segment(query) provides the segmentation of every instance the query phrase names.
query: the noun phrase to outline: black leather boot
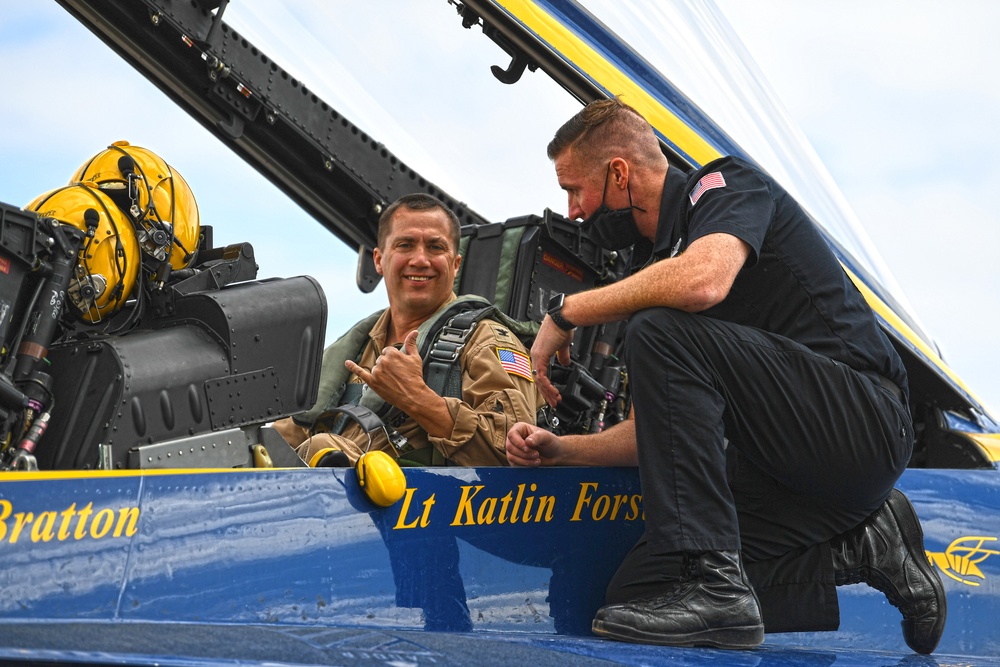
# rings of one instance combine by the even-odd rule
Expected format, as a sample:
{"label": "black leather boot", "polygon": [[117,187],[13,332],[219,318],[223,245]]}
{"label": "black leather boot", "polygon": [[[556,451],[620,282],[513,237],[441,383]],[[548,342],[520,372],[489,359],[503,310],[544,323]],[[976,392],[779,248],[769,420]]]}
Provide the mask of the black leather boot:
{"label": "black leather boot", "polygon": [[724,551],[687,555],[682,577],[670,592],[656,597],[605,606],[598,610],[591,629],[598,635],[627,642],[679,646],[705,646],[734,649],[748,649],[756,647],[763,641],[764,629],[758,600],[745,574],[739,552]]}
{"label": "black leather boot", "polygon": [[890,602],[901,611],[903,635],[908,646],[917,653],[928,654],[934,651],[943,633],[947,612],[946,598],[942,582],[926,555],[923,542],[923,532],[913,507],[903,493],[894,489],[888,500],[861,525],[831,541],[837,586],[863,582],[884,593]]}

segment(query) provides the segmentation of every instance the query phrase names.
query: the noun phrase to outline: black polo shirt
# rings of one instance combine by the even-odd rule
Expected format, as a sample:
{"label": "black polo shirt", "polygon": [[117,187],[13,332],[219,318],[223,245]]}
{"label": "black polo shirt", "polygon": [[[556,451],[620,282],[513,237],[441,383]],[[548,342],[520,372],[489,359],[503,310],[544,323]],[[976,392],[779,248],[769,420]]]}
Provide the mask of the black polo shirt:
{"label": "black polo shirt", "polygon": [[701,314],[781,335],[861,372],[874,372],[891,380],[908,396],[906,376],[902,362],[878,324],[874,314],[804,210],[775,180],[751,164],[731,156],[713,161],[690,175],[671,167],[665,181],[653,254],[657,260],[680,253],[699,237],[714,233],[728,233],[748,243],[751,253],[726,299]]}

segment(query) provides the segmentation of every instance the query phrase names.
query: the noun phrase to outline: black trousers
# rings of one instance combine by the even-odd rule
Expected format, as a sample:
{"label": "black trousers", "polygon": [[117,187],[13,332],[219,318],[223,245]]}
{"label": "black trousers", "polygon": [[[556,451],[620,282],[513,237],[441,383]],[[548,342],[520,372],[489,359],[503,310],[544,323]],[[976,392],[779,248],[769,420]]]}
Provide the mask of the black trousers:
{"label": "black trousers", "polygon": [[676,574],[677,553],[739,549],[760,601],[767,631],[828,630],[840,625],[828,540],[860,524],[883,503],[909,460],[913,440],[911,420],[906,406],[872,374],[863,374],[788,339],[763,331],[663,307],[637,312],[629,321],[626,337],[626,357],[634,402],[646,533],[623,562],[608,588],[609,603],[658,594]]}

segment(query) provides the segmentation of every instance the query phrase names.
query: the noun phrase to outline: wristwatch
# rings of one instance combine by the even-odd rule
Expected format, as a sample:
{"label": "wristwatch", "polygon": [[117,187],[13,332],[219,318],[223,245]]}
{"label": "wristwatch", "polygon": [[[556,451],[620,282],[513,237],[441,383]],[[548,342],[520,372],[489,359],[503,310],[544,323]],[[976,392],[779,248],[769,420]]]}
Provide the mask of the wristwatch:
{"label": "wristwatch", "polygon": [[574,329],[576,325],[567,320],[561,313],[565,299],[566,294],[560,293],[555,295],[549,300],[547,313],[552,319],[555,324],[562,330],[567,331]]}

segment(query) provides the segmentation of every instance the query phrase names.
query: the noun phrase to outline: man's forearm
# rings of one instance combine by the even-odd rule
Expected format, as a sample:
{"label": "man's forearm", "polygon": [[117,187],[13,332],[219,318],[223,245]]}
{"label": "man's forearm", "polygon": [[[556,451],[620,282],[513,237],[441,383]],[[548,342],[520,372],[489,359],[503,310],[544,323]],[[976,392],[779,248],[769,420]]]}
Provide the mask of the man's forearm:
{"label": "man's forearm", "polygon": [[636,466],[638,462],[637,457],[634,419],[628,419],[598,434],[593,434],[562,436],[561,440],[566,445],[563,449],[563,459],[558,463],[562,465],[583,466]]}
{"label": "man's forearm", "polygon": [[564,317],[578,326],[600,324],[626,319],[637,311],[653,307],[670,307],[689,312],[700,312],[722,301],[728,293],[736,276],[749,255],[749,247],[741,240],[727,234],[709,234],[697,240],[680,256],[659,261],[624,279],[602,287],[567,296],[562,311]]}

